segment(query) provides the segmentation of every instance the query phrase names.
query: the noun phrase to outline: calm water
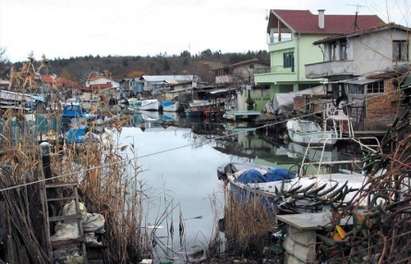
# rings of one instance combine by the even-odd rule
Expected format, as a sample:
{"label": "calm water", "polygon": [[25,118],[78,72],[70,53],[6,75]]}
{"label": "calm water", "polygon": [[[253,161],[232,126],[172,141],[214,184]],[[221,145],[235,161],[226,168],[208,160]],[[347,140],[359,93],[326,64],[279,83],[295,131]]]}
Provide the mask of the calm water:
{"label": "calm water", "polygon": [[[138,156],[144,156],[148,154],[158,153],[138,159],[138,164],[143,171],[140,176],[144,184],[144,190],[148,197],[145,210],[146,224],[154,224],[168,205],[174,209],[166,221],[159,223],[162,227],[156,232],[162,243],[167,244],[177,252],[181,251],[179,239],[179,233],[180,211],[184,224],[184,246],[186,251],[192,251],[194,247],[203,247],[207,245],[216,222],[210,202],[212,196],[217,197],[219,213],[223,210],[223,184],[217,180],[216,171],[219,166],[229,162],[253,162],[259,164],[281,164],[287,167],[298,161],[294,155],[289,153],[287,147],[274,146],[253,132],[241,132],[236,136],[217,141],[212,139],[216,134],[220,136],[227,131],[223,124],[208,124],[185,121],[180,123],[183,127],[167,126],[163,124],[148,122],[138,124],[134,127],[123,127],[120,137],[120,143],[133,144]],[[174,228],[174,241],[173,245],[165,237],[172,221]],[[173,151],[160,153],[161,151],[187,145],[191,145]]]}

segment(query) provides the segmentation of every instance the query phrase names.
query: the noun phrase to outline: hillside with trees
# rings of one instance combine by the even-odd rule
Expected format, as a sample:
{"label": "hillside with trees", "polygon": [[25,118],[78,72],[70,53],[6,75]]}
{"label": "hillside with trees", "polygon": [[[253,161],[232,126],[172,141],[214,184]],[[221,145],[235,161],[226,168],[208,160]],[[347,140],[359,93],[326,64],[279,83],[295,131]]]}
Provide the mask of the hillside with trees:
{"label": "hillside with trees", "polygon": [[192,55],[189,51],[185,51],[178,55],[169,56],[165,54],[160,54],[156,56],[108,56],[104,57],[96,56],[92,56],[74,57],[66,59],[60,59],[60,58],[49,60],[49,72],[57,74],[65,78],[76,81],[84,81],[90,71],[109,71],[114,79],[119,79],[127,77],[138,77],[144,74],[154,75],[159,74],[196,74],[200,76],[203,81],[212,81],[214,77],[211,70],[217,67],[253,58],[257,58],[269,65],[269,54],[265,51],[251,51],[244,53],[222,53],[219,51],[206,50],[198,54]]}

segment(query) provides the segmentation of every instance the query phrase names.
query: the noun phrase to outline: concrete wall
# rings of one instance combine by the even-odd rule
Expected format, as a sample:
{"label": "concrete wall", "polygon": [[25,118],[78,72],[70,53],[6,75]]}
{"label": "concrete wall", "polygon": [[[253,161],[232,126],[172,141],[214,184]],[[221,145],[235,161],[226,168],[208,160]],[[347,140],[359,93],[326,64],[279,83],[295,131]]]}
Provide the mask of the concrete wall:
{"label": "concrete wall", "polygon": [[354,57],[348,59],[353,59],[354,63],[359,75],[392,67],[394,64],[392,54],[393,51],[392,40],[406,40],[410,41],[410,36],[406,32],[395,30],[390,30],[388,31],[384,31],[352,38],[348,40],[349,46],[348,50],[350,50],[349,54]]}
{"label": "concrete wall", "polygon": [[[324,38],[324,35],[304,35],[300,36],[295,36],[293,40],[281,42],[269,45],[270,57],[270,62],[271,72],[264,74],[255,74],[255,83],[271,83],[275,84],[280,83],[296,84],[300,82],[315,82],[320,80],[307,79],[305,75],[305,64],[320,62],[323,60],[323,55],[320,47],[313,45],[314,41]],[[294,72],[290,71],[293,69],[283,67],[283,54],[287,52],[294,52]]]}
{"label": "concrete wall", "polygon": [[307,79],[305,75],[305,64],[320,62],[323,60],[323,54],[319,46],[312,44],[316,41],[322,39],[326,37],[325,35],[305,35],[298,39],[299,55],[299,61],[295,61],[298,65],[297,79],[300,81],[316,81],[312,79]]}

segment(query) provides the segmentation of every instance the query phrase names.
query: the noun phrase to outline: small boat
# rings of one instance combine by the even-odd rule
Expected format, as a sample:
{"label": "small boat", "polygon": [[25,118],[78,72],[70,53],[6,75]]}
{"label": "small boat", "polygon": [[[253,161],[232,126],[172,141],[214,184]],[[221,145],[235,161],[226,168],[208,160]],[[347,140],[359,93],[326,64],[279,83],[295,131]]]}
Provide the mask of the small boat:
{"label": "small boat", "polygon": [[228,111],[224,113],[223,118],[233,121],[249,121],[254,120],[260,116],[261,114],[260,112],[254,111]]}
{"label": "small boat", "polygon": [[156,99],[154,99],[140,100],[136,98],[132,98],[128,100],[129,106],[128,108],[132,111],[158,111],[160,107],[160,104],[158,100]]}
{"label": "small boat", "polygon": [[174,102],[170,100],[165,100],[161,102],[161,105],[164,112],[177,112],[179,107],[179,103],[178,102]]}
{"label": "small boat", "polygon": [[349,202],[354,196],[357,190],[360,189],[364,181],[365,176],[358,173],[343,171],[337,173],[327,174],[319,174],[303,177],[297,177],[298,174],[286,169],[277,167],[272,168],[250,164],[240,164],[230,163],[225,166],[218,168],[217,176],[227,184],[227,191],[238,201],[246,201],[257,197],[264,207],[275,213],[294,213],[309,212],[313,210],[317,210],[321,211],[323,206],[333,202]]}
{"label": "small boat", "polygon": [[328,131],[324,130],[315,122],[307,120],[296,119],[292,119],[287,122],[286,126],[288,131],[288,135],[291,141],[301,144],[309,144],[313,145],[317,144],[334,145],[337,140],[337,134],[333,131]]}
{"label": "small boat", "polygon": [[[366,180],[367,174],[362,170],[363,160],[359,157],[355,157],[327,160],[324,153],[325,149],[325,141],[321,147],[308,144],[300,166],[295,169],[290,168],[289,170],[283,169],[273,168],[252,164],[230,163],[224,166],[219,167],[217,171],[217,177],[225,182],[228,191],[232,194],[235,199],[242,201],[257,196],[264,206],[269,205],[268,209],[278,212],[293,213],[320,211],[334,204],[349,203],[361,188]],[[375,137],[376,144],[379,146],[377,150],[371,145],[367,145],[361,142],[362,138],[339,138],[348,143],[358,144],[361,150],[375,153],[381,150],[379,142]],[[321,154],[318,161],[310,161],[309,153],[315,149],[322,149]],[[274,176],[268,173],[275,171]]]}

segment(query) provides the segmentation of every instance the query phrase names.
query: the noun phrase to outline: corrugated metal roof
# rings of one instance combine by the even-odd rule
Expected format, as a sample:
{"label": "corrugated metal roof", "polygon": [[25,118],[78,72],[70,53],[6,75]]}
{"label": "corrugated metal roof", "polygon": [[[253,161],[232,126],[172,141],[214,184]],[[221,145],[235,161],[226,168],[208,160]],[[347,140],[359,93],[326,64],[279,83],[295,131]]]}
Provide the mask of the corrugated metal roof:
{"label": "corrugated metal roof", "polygon": [[140,78],[142,79],[149,82],[166,82],[171,83],[187,81],[193,81],[194,79],[194,75],[144,75]]}

